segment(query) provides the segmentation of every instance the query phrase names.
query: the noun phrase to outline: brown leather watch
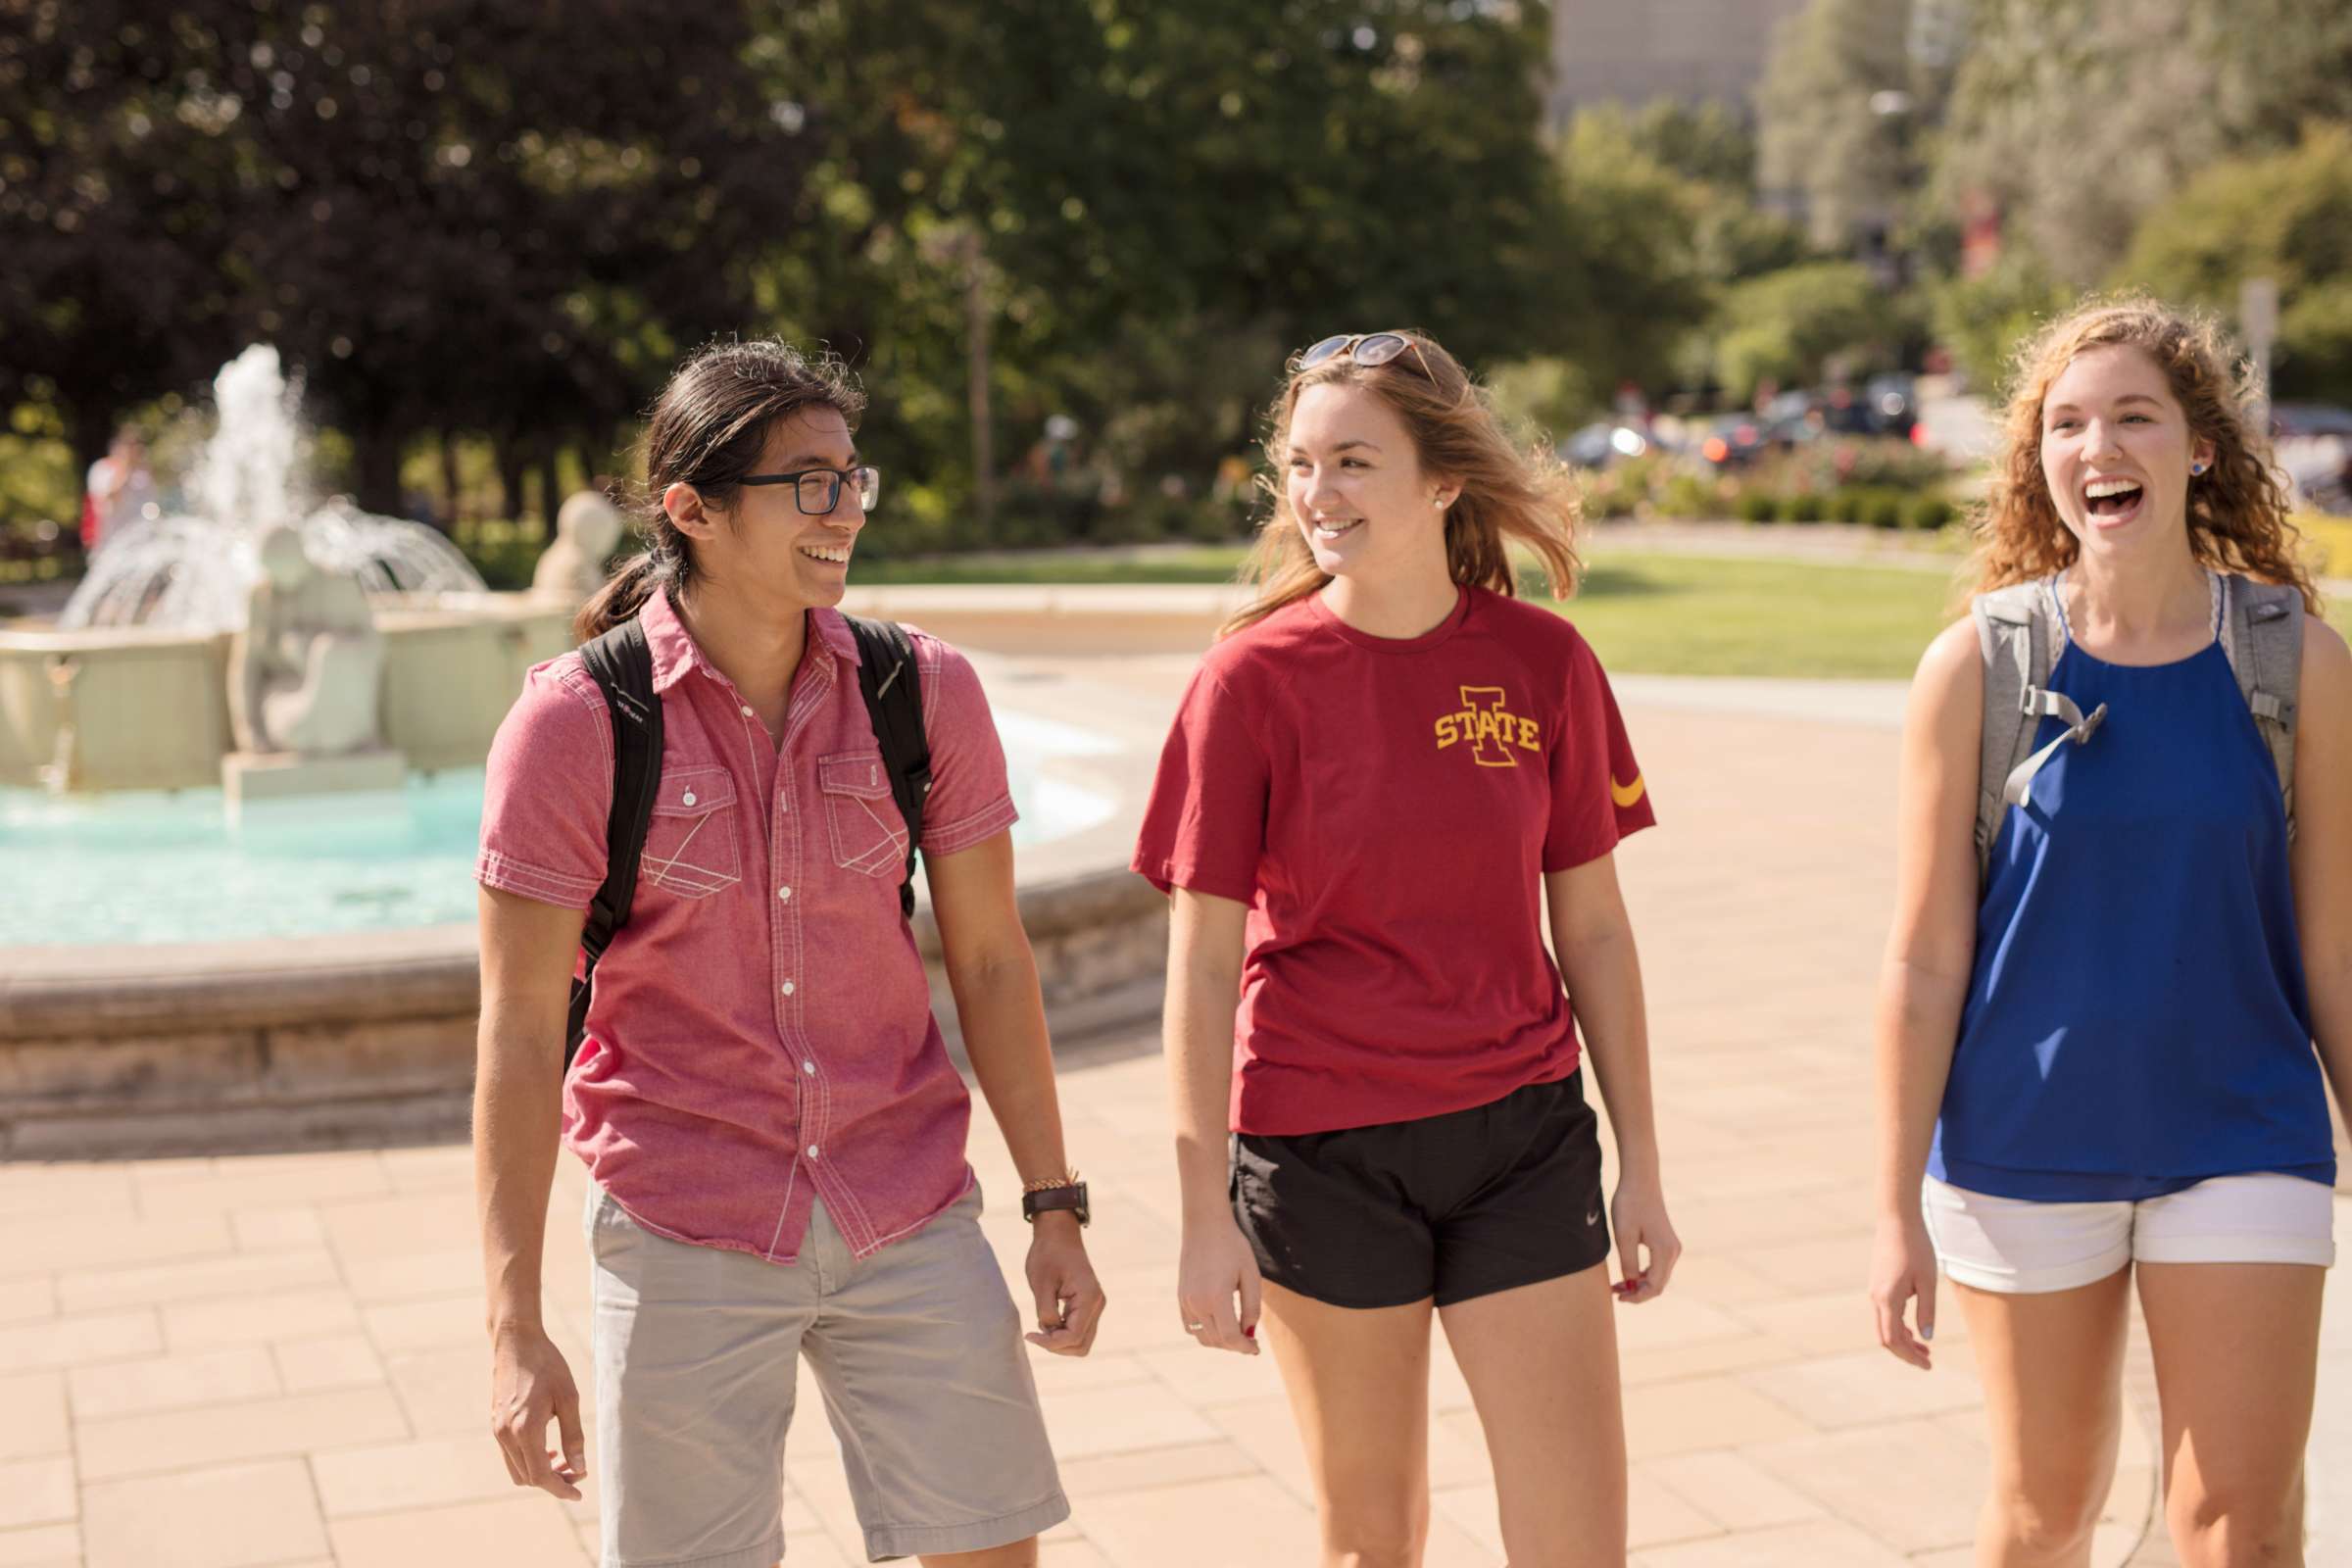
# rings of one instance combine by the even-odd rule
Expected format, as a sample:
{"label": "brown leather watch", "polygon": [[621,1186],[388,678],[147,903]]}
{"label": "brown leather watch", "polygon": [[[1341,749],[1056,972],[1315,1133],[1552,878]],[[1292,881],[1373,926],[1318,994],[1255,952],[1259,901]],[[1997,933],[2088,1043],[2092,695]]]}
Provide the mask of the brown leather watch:
{"label": "brown leather watch", "polygon": [[1033,1224],[1039,1213],[1064,1210],[1073,1212],[1083,1229],[1090,1221],[1087,1188],[1083,1181],[1073,1181],[1064,1184],[1024,1192],[1022,1200],[1023,1218]]}

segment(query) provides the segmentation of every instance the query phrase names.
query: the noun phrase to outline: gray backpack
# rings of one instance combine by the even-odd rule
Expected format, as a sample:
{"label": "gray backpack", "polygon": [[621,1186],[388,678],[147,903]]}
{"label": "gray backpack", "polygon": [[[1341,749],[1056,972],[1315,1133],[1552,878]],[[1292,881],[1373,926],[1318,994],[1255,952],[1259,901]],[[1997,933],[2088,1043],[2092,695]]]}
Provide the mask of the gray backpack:
{"label": "gray backpack", "polygon": [[[2006,808],[2025,803],[2032,779],[2061,745],[2084,743],[2107,716],[2104,704],[2086,716],[2070,698],[2044,688],[2067,638],[2054,599],[2055,579],[2046,577],[1979,594],[1972,602],[1984,673],[1980,786],[1976,839],[1981,884],[1988,877],[1992,850]],[[2293,832],[2294,724],[2304,631],[2304,605],[2298,589],[2215,573],[2219,640],[2273,758],[2282,789],[2290,838]],[[2070,728],[2038,752],[2033,748],[2040,717],[2056,715]]]}

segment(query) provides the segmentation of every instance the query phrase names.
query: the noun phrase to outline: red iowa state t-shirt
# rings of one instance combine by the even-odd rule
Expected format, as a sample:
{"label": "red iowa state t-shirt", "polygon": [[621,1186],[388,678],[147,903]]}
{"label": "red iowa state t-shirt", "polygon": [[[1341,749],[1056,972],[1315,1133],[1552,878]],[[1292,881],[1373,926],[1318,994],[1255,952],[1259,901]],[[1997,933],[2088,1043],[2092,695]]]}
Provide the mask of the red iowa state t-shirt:
{"label": "red iowa state t-shirt", "polygon": [[1293,604],[1212,648],[1192,681],[1163,753],[1132,866],[1161,888],[1182,887],[1250,904],[1231,1115],[1235,1131],[1289,1135],[1413,1119],[1492,1102],[1526,1085],[1567,1077],[1580,1059],[1572,1014],[1541,934],[1542,874],[1590,862],[1655,818],[1605,675],[1584,638],[1560,614],[1484,590],[1466,589],[1446,621],[1418,639],[1380,639],[1346,626],[1316,595]]}

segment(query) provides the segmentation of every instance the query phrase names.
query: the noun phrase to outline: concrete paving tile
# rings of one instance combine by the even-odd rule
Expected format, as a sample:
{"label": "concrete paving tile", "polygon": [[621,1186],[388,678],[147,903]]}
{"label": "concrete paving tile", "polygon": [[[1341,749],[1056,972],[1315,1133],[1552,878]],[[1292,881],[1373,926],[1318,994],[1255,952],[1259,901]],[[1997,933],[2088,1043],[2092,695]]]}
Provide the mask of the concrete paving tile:
{"label": "concrete paving tile", "polygon": [[1738,1375],[1741,1383],[1788,1407],[1816,1428],[1826,1430],[1932,1415],[1981,1405],[1984,1398],[1967,1347],[1957,1345],[1937,1345],[1935,1370],[1923,1373],[1878,1348],[1759,1369]]}
{"label": "concrete paving tile", "polygon": [[1319,1538],[1312,1512],[1267,1478],[1248,1476],[1092,1497],[1077,1522],[1084,1533],[1117,1568],[1264,1568],[1314,1562],[1319,1554]]}
{"label": "concrete paving tile", "polygon": [[1867,1278],[1870,1239],[1866,1232],[1850,1236],[1801,1242],[1763,1248],[1743,1248],[1725,1255],[1794,1294],[1819,1295],[1849,1287],[1860,1300]]}
{"label": "concrete paving tile", "polygon": [[1647,1475],[1730,1531],[1743,1531],[1801,1522],[1825,1516],[1824,1506],[1772,1476],[1736,1450],[1711,1450],[1652,1459],[1633,1468],[1636,1475]]}
{"label": "concrete paving tile", "polygon": [[[1203,1412],[1248,1455],[1301,1501],[1312,1502],[1315,1491],[1297,1423],[1285,1397],[1277,1395],[1247,1401],[1211,1407]],[[1492,1475],[1482,1429],[1472,1411],[1434,1413],[1427,1439],[1429,1479],[1433,1489],[1486,1483]]]}
{"label": "concrete paving tile", "polygon": [[1206,1349],[1194,1343],[1185,1348],[1147,1350],[1139,1357],[1163,1383],[1189,1404],[1200,1406],[1228,1403],[1281,1394],[1281,1377],[1270,1349],[1253,1356]]}
{"label": "concrete paving tile", "polygon": [[227,1214],[234,1210],[281,1205],[294,1196],[312,1203],[383,1194],[391,1189],[373,1152],[356,1154],[320,1153],[222,1158],[211,1175],[158,1175],[143,1163],[136,1168],[142,1212],[151,1218],[186,1224],[207,1218],[225,1226]]}
{"label": "concrete paving tile", "polygon": [[[1791,1296],[1773,1300],[1745,1302],[1728,1309],[1756,1330],[1783,1341],[1804,1356],[1821,1356],[1867,1349],[1878,1349],[1871,1307],[1860,1279],[1832,1290]],[[1941,1312],[1937,1326],[1939,1346],[1952,1342],[1959,1332],[1946,1324],[1959,1316],[1956,1311]]]}
{"label": "concrete paving tile", "polygon": [[[333,1249],[345,1261],[434,1252],[479,1241],[479,1222],[470,1189],[434,1189],[418,1192],[319,1203],[319,1213]],[[578,1234],[578,1206],[558,1212],[551,1201],[550,1233]]]}
{"label": "concrete paving tile", "polygon": [[1624,1400],[1629,1457],[1635,1460],[1710,1448],[1734,1447],[1811,1435],[1813,1428],[1783,1406],[1728,1377],[1717,1376],[1655,1384],[1629,1393]]}
{"label": "concrete paving tile", "polygon": [[159,1220],[151,1218],[113,1218],[96,1225],[88,1217],[44,1213],[0,1219],[0,1280],[68,1270],[220,1254],[232,1250],[234,1245],[225,1220],[217,1214],[185,1220]]}
{"label": "concrete paving tile", "polygon": [[486,1344],[486,1307],[478,1287],[465,1293],[361,1308],[368,1337],[387,1355],[402,1352]]}
{"label": "concrete paving tile", "polygon": [[78,1513],[74,1465],[72,1456],[60,1454],[0,1462],[0,1529],[12,1529],[73,1521]]}
{"label": "concrete paving tile", "polygon": [[352,1332],[361,1327],[358,1311],[340,1286],[213,1298],[201,1301],[166,1303],[162,1308],[164,1332],[174,1351],[232,1345],[250,1345]]}
{"label": "concrete paving tile", "polygon": [[417,1562],[497,1564],[501,1568],[580,1568],[591,1559],[576,1532],[552,1497],[520,1495],[496,1500],[335,1519],[327,1527],[339,1568],[411,1568]]}
{"label": "concrete paving tile", "polygon": [[369,1385],[385,1382],[385,1369],[370,1341],[363,1334],[343,1334],[275,1342],[270,1348],[287,1393],[300,1393]]}
{"label": "concrete paving tile", "polygon": [[[1092,1542],[1081,1539],[1069,1540],[1051,1540],[1041,1543],[1040,1568],[1114,1568],[1110,1561]],[[1439,1568],[1435,1563],[1426,1568]]]}
{"label": "concrete paving tile", "polygon": [[396,1191],[413,1192],[455,1187],[470,1192],[474,1174],[473,1152],[469,1144],[456,1144],[385,1150],[378,1155],[385,1174]]}
{"label": "concrete paving tile", "polygon": [[1744,1453],[1759,1467],[1823,1504],[1830,1513],[1905,1553],[1965,1544],[1974,1539],[1977,1516],[1988,1483],[1989,1457],[1932,1421],[1915,1420],[1881,1424],[1747,1448]]}
{"label": "concrete paving tile", "polygon": [[1774,1338],[1744,1332],[1736,1338],[1707,1340],[1669,1348],[1620,1353],[1620,1382],[1628,1391],[1646,1385],[1778,1364],[1797,1358],[1795,1350]]}
{"label": "concrete paving tile", "polygon": [[1645,1549],[1632,1558],[1633,1568],[1909,1568],[1903,1556],[1852,1527],[1834,1521],[1816,1521],[1803,1524],[1729,1535]]}
{"label": "concrete paving tile", "polygon": [[[478,1244],[463,1243],[428,1251],[347,1257],[342,1262],[343,1275],[355,1299],[364,1304],[389,1303],[481,1289],[482,1255]],[[571,1236],[560,1238],[564,1268],[546,1271],[545,1285],[585,1272],[570,1265],[581,1256],[578,1245]]]}
{"label": "concrete paving tile", "polygon": [[1620,1354],[1684,1348],[1702,1342],[1745,1336],[1751,1331],[1740,1319],[1690,1295],[1682,1294],[1670,1283],[1667,1293],[1650,1300],[1620,1308],[1613,1315]]}
{"label": "concrete paving tile", "polygon": [[[1041,1396],[1050,1398],[1067,1393],[1152,1381],[1155,1375],[1146,1356],[1107,1350],[1100,1337],[1096,1346],[1086,1357],[1067,1357],[1033,1351],[1027,1357]],[[1157,1352],[1181,1356],[1180,1351]]]}
{"label": "concrete paving tile", "polygon": [[53,1281],[47,1275],[25,1279],[0,1280],[0,1325],[8,1325],[56,1315],[57,1307]]}
{"label": "concrete paving tile", "polygon": [[509,1475],[497,1445],[486,1431],[478,1435],[425,1438],[411,1442],[313,1454],[311,1462],[323,1511],[329,1519],[505,1497],[519,1491]]}
{"label": "concrete paving tile", "polygon": [[1236,1443],[1221,1441],[1127,1451],[1085,1458],[1059,1457],[1059,1469],[1065,1494],[1077,1501],[1098,1494],[1255,1473],[1258,1463]]}
{"label": "concrete paving tile", "polygon": [[252,1252],[324,1248],[326,1236],[315,1209],[306,1205],[245,1208],[232,1211],[229,1217],[232,1232],[239,1250]]}
{"label": "concrete paving tile", "polygon": [[307,1473],[300,1460],[282,1459],[263,1463],[214,1466],[145,1479],[95,1484],[86,1488],[84,1528],[88,1568],[251,1568],[323,1556],[329,1549]]}
{"label": "concrete paving tile", "polygon": [[0,1378],[0,1461],[32,1458],[69,1452],[71,1448],[65,1375],[54,1370]]}
{"label": "concrete paving tile", "polygon": [[0,1374],[25,1373],[81,1364],[159,1354],[165,1347],[154,1310],[144,1310],[36,1319],[0,1329]]}
{"label": "concrete paving tile", "polygon": [[1203,1415],[1159,1384],[1140,1384],[1064,1395],[1046,1415],[1056,1455],[1072,1458],[1214,1441],[1222,1434]]}
{"label": "concrete paving tile", "polygon": [[0,1529],[0,1568],[82,1568],[81,1534],[78,1524],[53,1524],[15,1529]]}
{"label": "concrete paving tile", "polygon": [[340,1281],[333,1257],[322,1250],[235,1254],[122,1269],[68,1271],[56,1276],[59,1305],[66,1312],[81,1312],[294,1289],[338,1285]]}
{"label": "concrete paving tile", "polygon": [[75,1449],[85,1482],[185,1469],[195,1464],[263,1458],[391,1441],[407,1434],[406,1422],[388,1389],[340,1390],[78,1422],[74,1431]]}
{"label": "concrete paving tile", "polygon": [[488,1432],[491,1359],[487,1343],[478,1346],[386,1355],[383,1367],[415,1433],[419,1436]]}
{"label": "concrete paving tile", "polygon": [[786,1568],[852,1568],[866,1561],[861,1549],[854,1556],[844,1552],[832,1540],[821,1532],[787,1535],[783,1558]]}
{"label": "concrete paving tile", "polygon": [[135,1217],[137,1210],[136,1191],[130,1169],[119,1164],[57,1163],[14,1165],[0,1171],[0,1219],[23,1215],[48,1215],[74,1214]]}
{"label": "concrete paving tile", "polygon": [[74,1416],[84,1422],[155,1411],[267,1397],[281,1393],[281,1385],[266,1348],[259,1347],[233,1347],[185,1354],[72,1367],[67,1374]]}

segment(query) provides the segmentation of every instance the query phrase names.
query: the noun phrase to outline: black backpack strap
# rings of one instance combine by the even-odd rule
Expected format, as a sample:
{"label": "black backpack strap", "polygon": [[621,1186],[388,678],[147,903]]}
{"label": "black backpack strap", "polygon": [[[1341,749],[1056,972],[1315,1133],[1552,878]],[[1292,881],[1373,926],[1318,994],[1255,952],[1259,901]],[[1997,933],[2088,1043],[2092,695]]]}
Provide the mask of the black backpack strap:
{"label": "black backpack strap", "polygon": [[585,667],[604,694],[612,715],[614,776],[607,827],[608,868],[588,912],[581,939],[585,966],[572,985],[565,1050],[566,1067],[576,1054],[584,1035],[594,970],[615,933],[628,922],[661,773],[663,738],[662,705],[654,690],[652,655],[641,623],[633,617],[581,647]]}
{"label": "black backpack strap", "polygon": [[913,873],[922,834],[924,808],[932,778],[914,649],[904,628],[894,621],[844,616],[856,638],[860,658],[858,683],[898,806],[909,833],[901,900],[903,915],[910,919],[914,905]]}

